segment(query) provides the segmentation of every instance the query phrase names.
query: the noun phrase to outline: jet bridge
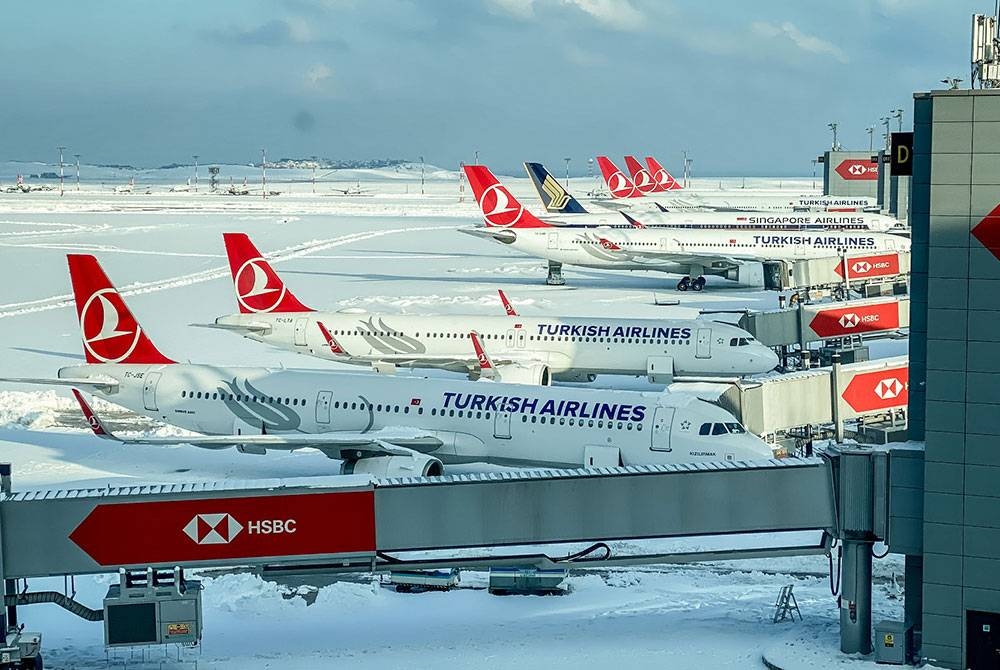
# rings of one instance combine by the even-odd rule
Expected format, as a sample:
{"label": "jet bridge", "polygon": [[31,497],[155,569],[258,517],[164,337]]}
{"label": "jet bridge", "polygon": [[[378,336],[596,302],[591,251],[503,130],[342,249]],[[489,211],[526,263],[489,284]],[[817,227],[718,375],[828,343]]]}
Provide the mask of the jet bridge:
{"label": "jet bridge", "polygon": [[[433,566],[557,565],[572,568],[641,563],[659,563],[828,552],[833,538],[862,544],[866,553],[874,540],[888,538],[888,452],[832,452],[823,458],[687,465],[518,471],[425,478],[371,479],[355,475],[296,481],[143,486],[57,491],[11,492],[8,476],[0,503],[0,573],[4,580],[9,621],[17,621],[16,604],[31,601],[15,588],[17,579],[102,573],[251,565],[274,571],[369,572]],[[812,530],[810,542],[725,551],[617,556],[603,541],[795,532]],[[871,649],[863,628],[870,623],[870,589],[851,593],[854,619],[845,625],[856,651]],[[598,543],[602,551],[555,557],[544,546],[572,542]],[[861,550],[852,563],[845,563],[845,585],[870,579],[870,554],[866,572]],[[475,554],[477,548],[531,546],[531,553],[498,558],[493,550]]]}

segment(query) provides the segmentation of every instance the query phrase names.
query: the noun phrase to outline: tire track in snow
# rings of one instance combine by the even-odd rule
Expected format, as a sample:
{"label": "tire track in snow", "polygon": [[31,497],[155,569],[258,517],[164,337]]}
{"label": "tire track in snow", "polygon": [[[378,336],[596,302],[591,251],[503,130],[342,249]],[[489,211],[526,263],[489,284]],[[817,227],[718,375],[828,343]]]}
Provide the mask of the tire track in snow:
{"label": "tire track in snow", "polygon": [[[278,263],[319,251],[393,234],[442,230],[453,230],[458,226],[437,226],[411,227],[354,233],[338,237],[312,241],[290,247],[264,255],[271,263]],[[230,276],[228,264],[193,273],[150,282],[137,282],[124,286],[119,286],[119,292],[124,296],[149,293],[181,287]],[[41,299],[0,305],[0,319],[68,307],[74,304],[71,293]]]}

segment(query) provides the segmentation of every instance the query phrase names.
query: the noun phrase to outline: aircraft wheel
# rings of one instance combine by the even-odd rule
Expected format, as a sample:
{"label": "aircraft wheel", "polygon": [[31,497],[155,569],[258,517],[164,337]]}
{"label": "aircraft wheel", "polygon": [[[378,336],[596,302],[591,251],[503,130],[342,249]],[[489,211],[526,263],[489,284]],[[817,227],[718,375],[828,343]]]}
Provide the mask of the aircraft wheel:
{"label": "aircraft wheel", "polygon": [[689,277],[685,277],[677,283],[677,290],[682,291],[688,291],[691,285],[691,281]]}
{"label": "aircraft wheel", "polygon": [[704,277],[698,277],[692,282],[691,287],[695,291],[699,292],[703,290],[704,286],[706,285],[706,281]]}

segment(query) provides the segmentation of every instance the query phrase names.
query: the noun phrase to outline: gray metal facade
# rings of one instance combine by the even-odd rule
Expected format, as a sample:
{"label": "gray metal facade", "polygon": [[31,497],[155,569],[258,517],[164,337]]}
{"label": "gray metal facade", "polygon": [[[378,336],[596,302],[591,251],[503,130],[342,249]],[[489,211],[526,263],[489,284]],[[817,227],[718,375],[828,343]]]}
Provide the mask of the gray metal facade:
{"label": "gray metal facade", "polygon": [[943,667],[965,668],[966,610],[1000,612],[1000,380],[1000,263],[970,232],[1000,202],[1000,90],[961,90],[915,94],[915,109],[913,196],[910,216],[913,238],[910,359],[910,437],[926,440],[923,559],[923,654]]}

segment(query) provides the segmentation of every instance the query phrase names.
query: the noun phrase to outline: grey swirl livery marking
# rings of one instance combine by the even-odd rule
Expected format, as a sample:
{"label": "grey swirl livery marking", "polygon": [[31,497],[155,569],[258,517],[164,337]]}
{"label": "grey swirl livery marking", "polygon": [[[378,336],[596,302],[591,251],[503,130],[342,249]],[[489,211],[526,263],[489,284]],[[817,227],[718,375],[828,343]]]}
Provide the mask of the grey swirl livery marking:
{"label": "grey swirl livery marking", "polygon": [[245,389],[241,389],[235,377],[231,382],[227,381],[223,382],[224,386],[219,386],[218,391],[228,410],[238,418],[250,425],[261,424],[262,430],[279,431],[293,431],[298,430],[301,424],[301,416],[291,408],[283,404],[261,402],[269,396],[256,388],[247,380],[243,382]]}
{"label": "grey swirl livery marking", "polygon": [[[373,322],[374,317],[370,317],[365,321],[360,322],[361,328],[359,332],[363,338],[373,349],[386,354],[421,354],[426,353],[426,346],[416,339],[402,334],[398,330],[387,324],[380,318],[377,327]],[[393,335],[385,334],[386,333],[393,333]]]}

